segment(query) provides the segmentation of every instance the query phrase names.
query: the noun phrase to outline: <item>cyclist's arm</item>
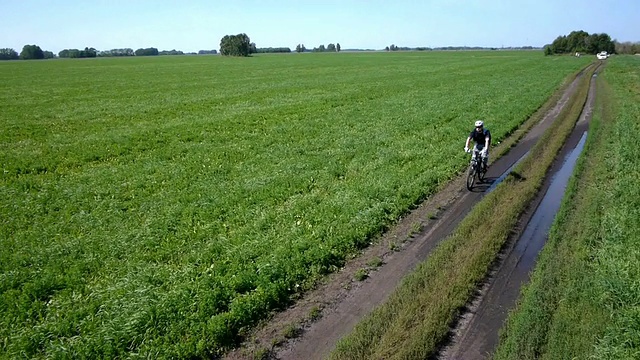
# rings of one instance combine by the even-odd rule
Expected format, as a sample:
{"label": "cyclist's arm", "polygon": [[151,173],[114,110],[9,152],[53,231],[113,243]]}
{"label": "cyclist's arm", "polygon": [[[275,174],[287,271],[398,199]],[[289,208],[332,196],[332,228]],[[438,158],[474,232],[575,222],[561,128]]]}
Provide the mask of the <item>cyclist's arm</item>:
{"label": "cyclist's arm", "polygon": [[468,137],[466,141],[466,143],[465,148],[469,148],[470,142],[472,139],[471,137]]}

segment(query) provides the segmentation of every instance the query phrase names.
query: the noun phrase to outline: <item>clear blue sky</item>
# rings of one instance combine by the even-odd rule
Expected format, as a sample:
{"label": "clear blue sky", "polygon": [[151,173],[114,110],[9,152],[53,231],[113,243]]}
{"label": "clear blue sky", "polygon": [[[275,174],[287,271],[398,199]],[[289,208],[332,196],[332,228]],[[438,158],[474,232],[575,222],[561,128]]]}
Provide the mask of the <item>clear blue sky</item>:
{"label": "clear blue sky", "polygon": [[618,41],[640,41],[640,0],[380,0],[328,0],[324,1],[264,0],[75,0],[0,0],[0,48],[9,47],[19,52],[25,44],[35,44],[54,53],[66,48],[93,47],[99,49],[155,47],[161,50],[175,49],[189,52],[204,49],[218,49],[220,40],[226,34],[246,33],[258,47],[295,47],[299,42],[310,48],[339,42],[342,48],[361,48],[380,49],[392,44],[411,47],[468,46],[498,47],[505,46],[542,46],[574,30],[582,30],[592,33],[605,32]]}

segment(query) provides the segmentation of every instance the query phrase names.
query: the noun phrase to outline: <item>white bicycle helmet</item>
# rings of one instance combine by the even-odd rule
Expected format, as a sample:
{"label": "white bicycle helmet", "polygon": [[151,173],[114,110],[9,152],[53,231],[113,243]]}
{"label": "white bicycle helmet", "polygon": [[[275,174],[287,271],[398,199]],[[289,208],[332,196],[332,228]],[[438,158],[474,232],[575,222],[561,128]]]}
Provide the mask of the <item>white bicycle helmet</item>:
{"label": "white bicycle helmet", "polygon": [[478,119],[475,123],[475,127],[483,127],[484,124],[483,121],[479,120]]}

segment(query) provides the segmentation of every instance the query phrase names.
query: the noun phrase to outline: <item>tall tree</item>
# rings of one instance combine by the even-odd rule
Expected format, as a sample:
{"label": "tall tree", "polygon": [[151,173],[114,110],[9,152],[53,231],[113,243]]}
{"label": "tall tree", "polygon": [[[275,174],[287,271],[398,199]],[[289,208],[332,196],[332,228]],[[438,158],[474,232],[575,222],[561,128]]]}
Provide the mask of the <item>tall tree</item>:
{"label": "tall tree", "polygon": [[33,59],[44,59],[44,53],[40,47],[36,45],[25,45],[22,50],[20,54],[20,59],[26,59],[24,60]]}
{"label": "tall tree", "polygon": [[242,33],[237,35],[226,35],[221,39],[220,46],[220,53],[225,56],[243,56],[245,57],[250,55],[251,48],[251,44],[250,39],[246,34]]}
{"label": "tall tree", "polygon": [[341,51],[341,47],[339,43],[337,43],[336,46],[336,51],[339,52]]}
{"label": "tall tree", "polygon": [[0,60],[15,60],[19,59],[19,55],[18,54],[14,49],[10,48],[3,48],[1,49],[0,50]]}
{"label": "tall tree", "polygon": [[332,43],[331,43],[327,45],[326,51],[333,52],[337,51],[336,50],[336,46]]}

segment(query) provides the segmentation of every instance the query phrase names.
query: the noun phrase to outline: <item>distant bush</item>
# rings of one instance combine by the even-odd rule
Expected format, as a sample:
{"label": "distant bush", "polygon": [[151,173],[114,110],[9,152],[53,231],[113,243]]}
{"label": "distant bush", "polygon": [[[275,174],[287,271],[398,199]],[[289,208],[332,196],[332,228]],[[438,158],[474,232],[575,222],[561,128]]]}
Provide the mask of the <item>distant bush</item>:
{"label": "distant bush", "polygon": [[271,47],[267,48],[257,48],[255,52],[258,53],[288,53],[292,52],[290,48],[288,47],[282,47],[274,48]]}
{"label": "distant bush", "polygon": [[24,60],[35,59],[44,59],[44,53],[40,47],[36,45],[25,45],[23,48],[22,52],[20,54],[20,59],[26,59]]}
{"label": "distant bush", "polygon": [[113,49],[99,52],[98,55],[100,57],[111,57],[130,56],[134,56],[135,54],[133,49],[129,48],[123,48],[121,49]]}
{"label": "distant bush", "polygon": [[640,42],[633,43],[631,42],[625,42],[623,43],[615,42],[615,52],[619,54],[640,54]]}
{"label": "distant bush", "polygon": [[134,52],[135,54],[135,56],[155,56],[159,55],[159,52],[157,48],[150,47],[152,48],[142,48],[138,49]]}
{"label": "distant bush", "polygon": [[19,55],[18,54],[14,49],[10,48],[1,48],[0,51],[0,60],[15,60],[19,59]]}
{"label": "distant bush", "polygon": [[182,51],[177,50],[173,49],[174,50],[164,50],[160,52],[159,51],[159,55],[184,55],[184,52]]}
{"label": "distant bush", "polygon": [[85,47],[85,49],[84,50],[74,49],[65,49],[59,52],[58,55],[61,58],[94,58],[96,57],[98,53],[96,49],[95,48],[91,48]]}

